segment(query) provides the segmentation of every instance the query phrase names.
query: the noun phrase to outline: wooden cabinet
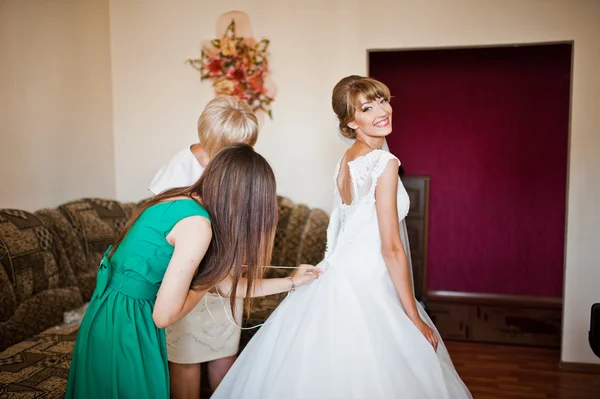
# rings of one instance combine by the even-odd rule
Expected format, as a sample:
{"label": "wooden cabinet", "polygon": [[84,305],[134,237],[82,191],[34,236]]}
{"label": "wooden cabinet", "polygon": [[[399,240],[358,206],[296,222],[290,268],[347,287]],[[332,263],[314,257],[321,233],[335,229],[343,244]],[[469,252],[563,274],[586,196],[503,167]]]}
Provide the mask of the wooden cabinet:
{"label": "wooden cabinet", "polygon": [[469,340],[470,338],[469,314],[470,310],[469,306],[439,303],[431,303],[427,309],[430,316],[444,339],[457,340]]}
{"label": "wooden cabinet", "polygon": [[430,178],[426,176],[408,176],[402,178],[402,182],[410,198],[410,207],[409,212],[405,220],[409,241],[414,280],[415,295],[417,299],[423,298],[427,292],[426,283],[427,257],[427,242],[429,207],[429,188]]}
{"label": "wooden cabinet", "polygon": [[455,293],[455,298],[444,293],[444,297],[438,297],[436,293],[429,293],[433,295],[426,300],[427,310],[443,338],[450,340],[462,340],[493,343],[525,345],[560,348],[562,309],[560,299],[537,298],[494,295]]}
{"label": "wooden cabinet", "polygon": [[521,344],[528,345],[560,347],[561,315],[561,310],[519,308],[503,306],[472,306],[470,314],[470,323],[472,327],[472,339],[476,341]]}

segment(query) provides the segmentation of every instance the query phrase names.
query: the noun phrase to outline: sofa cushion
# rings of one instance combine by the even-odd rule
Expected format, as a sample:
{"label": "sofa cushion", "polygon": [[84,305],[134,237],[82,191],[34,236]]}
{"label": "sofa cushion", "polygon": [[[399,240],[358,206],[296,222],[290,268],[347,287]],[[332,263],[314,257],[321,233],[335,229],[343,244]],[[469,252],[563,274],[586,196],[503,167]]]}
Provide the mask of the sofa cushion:
{"label": "sofa cushion", "polygon": [[[271,264],[276,265],[280,265],[283,260],[282,256],[287,235],[287,230],[291,215],[295,205],[292,201],[284,197],[278,196],[277,200],[278,202],[278,221],[274,243]],[[274,275],[271,271],[267,271],[266,277],[273,277]]]}
{"label": "sofa cushion", "polygon": [[43,223],[41,219],[30,213],[21,210],[1,209],[0,217],[0,350],[61,322],[65,311],[81,305],[82,301],[74,276],[63,248],[53,229]]}
{"label": "sofa cushion", "polygon": [[85,302],[89,301],[95,288],[97,270],[103,255],[109,245],[113,244],[118,234],[123,228],[136,205],[132,203],[121,203],[116,201],[96,198],[86,198],[69,202],[60,206],[56,209],[46,209],[38,211],[37,214],[50,218],[64,247],[78,282],[82,297]]}
{"label": "sofa cushion", "polygon": [[[301,239],[311,210],[305,205],[300,204],[293,207],[286,229],[284,242],[282,244],[281,257],[279,265],[290,266],[297,266],[299,259],[299,255],[298,250],[301,244]],[[287,276],[290,273],[284,269],[278,271],[277,277]]]}
{"label": "sofa cushion", "polygon": [[324,211],[314,208],[310,210],[304,226],[299,243],[298,254],[296,260],[296,264],[311,264],[315,265],[323,260],[326,248],[327,234],[327,229],[329,222],[329,217]]}
{"label": "sofa cushion", "polygon": [[78,325],[72,325],[51,328],[38,335],[28,338],[0,353],[0,398],[60,398],[64,397],[68,377],[70,360],[78,330]]}

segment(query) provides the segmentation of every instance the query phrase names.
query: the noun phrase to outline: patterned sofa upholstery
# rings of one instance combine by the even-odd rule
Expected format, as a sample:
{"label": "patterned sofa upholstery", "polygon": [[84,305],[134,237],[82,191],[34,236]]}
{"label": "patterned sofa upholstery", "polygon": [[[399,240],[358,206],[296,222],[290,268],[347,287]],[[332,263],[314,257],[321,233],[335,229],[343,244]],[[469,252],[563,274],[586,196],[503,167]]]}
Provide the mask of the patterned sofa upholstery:
{"label": "patterned sofa upholstery", "polygon": [[44,224],[43,219],[33,214],[16,210],[0,210],[0,261],[3,267],[0,268],[0,349],[4,349],[45,329],[61,322],[65,311],[79,306],[83,303],[74,273],[68,265],[68,260],[64,249],[51,226]]}
{"label": "patterned sofa upholstery", "polygon": [[[52,209],[44,209],[31,213],[20,210],[0,209],[0,397],[54,398],[63,397],[72,349],[78,330],[78,326],[62,324],[64,312],[80,307],[90,299],[95,286],[96,271],[103,253],[112,242],[138,204],[94,198],[73,201]],[[295,265],[301,263],[317,263],[322,259],[325,251],[328,216],[323,211],[296,204],[285,198],[279,196],[279,218],[272,261],[273,265]],[[280,295],[254,299],[251,317],[244,321],[246,326],[262,323],[284,297]],[[290,270],[270,269],[266,277],[289,275]],[[242,349],[256,330],[244,330],[242,336]]]}

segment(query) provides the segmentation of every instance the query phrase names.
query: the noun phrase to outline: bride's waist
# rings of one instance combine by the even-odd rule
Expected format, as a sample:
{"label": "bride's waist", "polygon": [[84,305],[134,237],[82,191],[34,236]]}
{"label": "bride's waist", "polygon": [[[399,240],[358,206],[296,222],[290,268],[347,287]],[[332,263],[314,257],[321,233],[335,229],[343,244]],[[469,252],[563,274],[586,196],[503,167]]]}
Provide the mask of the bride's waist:
{"label": "bride's waist", "polygon": [[380,266],[385,268],[385,263],[379,248],[377,250],[369,249],[362,249],[353,247],[349,244],[348,246],[338,246],[325,260],[329,266],[339,266],[345,268],[362,268],[367,267],[374,268]]}

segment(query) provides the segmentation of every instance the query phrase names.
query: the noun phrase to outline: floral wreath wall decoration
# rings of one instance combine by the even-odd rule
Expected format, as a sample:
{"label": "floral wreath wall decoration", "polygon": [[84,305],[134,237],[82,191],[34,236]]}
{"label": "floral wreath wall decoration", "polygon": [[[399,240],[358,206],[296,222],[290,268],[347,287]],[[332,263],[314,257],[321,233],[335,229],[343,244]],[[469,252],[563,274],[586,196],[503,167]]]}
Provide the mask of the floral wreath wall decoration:
{"label": "floral wreath wall decoration", "polygon": [[210,80],[217,95],[222,94],[236,96],[246,101],[255,112],[264,111],[272,119],[271,105],[275,98],[270,92],[265,83],[269,73],[268,54],[269,39],[264,39],[257,41],[250,37],[236,36],[235,18],[231,20],[222,37],[213,40],[202,46],[200,58],[186,60],[190,65],[200,72],[201,81]]}

